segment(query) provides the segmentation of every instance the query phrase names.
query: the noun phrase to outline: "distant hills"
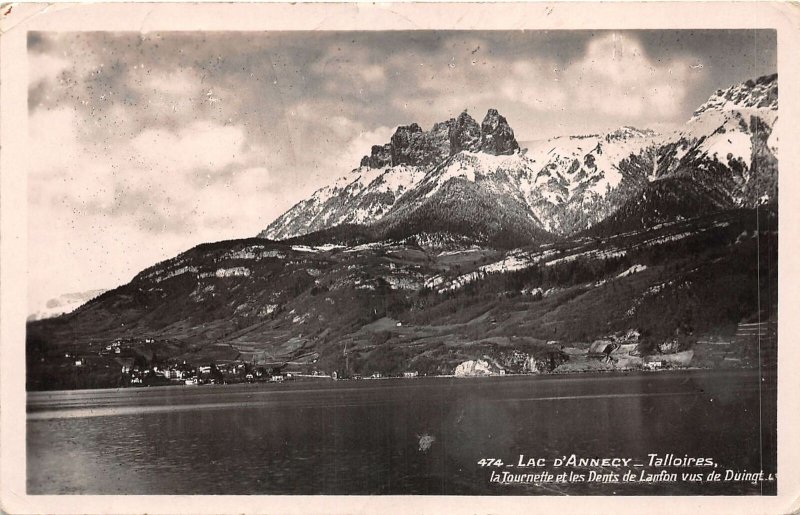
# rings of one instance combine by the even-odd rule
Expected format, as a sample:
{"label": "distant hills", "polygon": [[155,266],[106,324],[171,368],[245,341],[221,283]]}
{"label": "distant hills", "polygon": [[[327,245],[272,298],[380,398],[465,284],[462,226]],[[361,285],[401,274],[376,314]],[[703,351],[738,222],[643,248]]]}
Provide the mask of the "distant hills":
{"label": "distant hills", "polygon": [[105,289],[98,289],[81,292],[72,292],[47,300],[44,305],[37,307],[34,312],[30,313],[28,317],[28,321],[32,321],[55,317],[71,312],[88,301],[98,296],[106,291]]}

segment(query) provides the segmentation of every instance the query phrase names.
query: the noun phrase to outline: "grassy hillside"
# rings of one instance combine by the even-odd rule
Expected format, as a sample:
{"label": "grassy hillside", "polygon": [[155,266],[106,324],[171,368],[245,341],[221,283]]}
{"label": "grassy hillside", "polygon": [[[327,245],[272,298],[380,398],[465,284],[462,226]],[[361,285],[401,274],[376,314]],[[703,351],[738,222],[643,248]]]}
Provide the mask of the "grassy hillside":
{"label": "grassy hillside", "polygon": [[173,360],[202,364],[231,359],[260,364],[290,364],[309,371],[398,374],[412,369],[421,373],[450,373],[464,360],[483,359],[510,372],[553,369],[570,360],[570,349],[586,349],[592,341],[636,330],[641,336],[636,342],[642,354],[657,353],[662,343],[675,339],[681,349],[692,348],[698,340],[732,335],[741,321],[775,318],[777,310],[777,208],[765,205],[757,210],[732,210],[609,235],[600,233],[513,249],[473,245],[439,247],[407,242],[375,242],[352,246],[307,246],[315,242],[307,238],[304,245],[258,239],[238,240],[202,245],[142,272],[130,283],[105,293],[67,316],[28,324],[28,379],[30,388],[116,386],[119,366],[105,361],[77,372],[71,362],[77,355],[96,355],[99,348],[121,338],[130,342],[125,352],[143,366]]}

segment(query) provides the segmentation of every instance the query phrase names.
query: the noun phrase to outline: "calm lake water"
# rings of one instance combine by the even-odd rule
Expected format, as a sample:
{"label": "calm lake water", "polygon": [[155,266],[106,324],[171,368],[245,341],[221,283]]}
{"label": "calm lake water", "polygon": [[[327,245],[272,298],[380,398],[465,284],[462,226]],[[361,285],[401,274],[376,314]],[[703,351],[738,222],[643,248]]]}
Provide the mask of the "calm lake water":
{"label": "calm lake water", "polygon": [[[649,453],[713,458],[720,470],[776,472],[776,392],[774,376],[760,378],[757,371],[699,371],[561,376],[514,376],[470,379],[432,378],[247,385],[199,386],[29,393],[28,402],[27,441],[28,494],[468,494],[472,495],[645,494],[775,494],[775,483],[725,482],[702,484],[688,482],[613,484],[585,483],[536,483],[509,485],[489,483],[493,468],[477,465],[482,458],[500,458],[506,463],[517,463],[520,455],[551,460],[561,456],[630,458],[645,465],[640,470],[656,473],[665,468],[647,465]],[[666,468],[671,472],[710,472],[709,468],[697,469]],[[583,467],[598,473],[620,471],[612,467]]]}

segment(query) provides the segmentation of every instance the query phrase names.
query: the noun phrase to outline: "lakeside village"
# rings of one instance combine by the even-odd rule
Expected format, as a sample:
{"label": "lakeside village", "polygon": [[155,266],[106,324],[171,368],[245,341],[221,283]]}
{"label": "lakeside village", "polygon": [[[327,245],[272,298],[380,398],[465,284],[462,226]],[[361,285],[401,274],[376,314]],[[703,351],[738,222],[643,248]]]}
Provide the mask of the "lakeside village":
{"label": "lakeside village", "polygon": [[[327,372],[318,368],[314,354],[296,360],[270,363],[265,359],[248,359],[232,347],[225,346],[230,352],[207,358],[193,357],[192,363],[182,358],[180,353],[161,360],[156,353],[159,348],[180,346],[177,342],[130,338],[103,342],[90,342],[85,352],[66,351],[56,360],[48,359],[50,365],[60,369],[59,376],[106,378],[100,383],[106,387],[221,384],[279,382],[290,380],[330,380],[400,378],[414,378],[427,375],[416,370],[407,370],[390,375],[377,372],[364,376],[355,373],[347,374],[342,371]],[[536,357],[516,351],[501,362],[488,355],[458,363],[450,374],[433,374],[458,377],[499,376],[522,373],[527,374],[640,370],[651,371],[709,365],[711,363],[697,363],[696,349],[682,351],[676,347],[677,341],[666,342],[654,356],[640,356],[635,341],[639,336],[630,332],[611,339],[598,340],[584,348],[559,346],[559,350]],[[761,324],[741,324],[735,340],[750,338],[761,331]],[[712,348],[735,347],[736,342],[715,341],[707,342]],[[740,364],[739,359],[726,356],[722,360],[729,366]]]}
{"label": "lakeside village", "polygon": [[[147,338],[143,340],[119,339],[100,346],[99,351],[91,352],[91,348],[99,345],[95,342],[91,343],[89,352],[65,352],[60,362],[61,368],[71,368],[73,374],[102,374],[108,376],[119,375],[116,386],[134,386],[193,385],[280,382],[291,380],[325,379],[329,380],[354,379],[377,379],[388,377],[378,373],[365,377],[359,374],[345,376],[335,371],[328,373],[315,367],[316,359],[309,362],[282,362],[262,364],[241,359],[209,359],[207,364],[192,364],[183,359],[172,358],[161,360],[153,353],[143,352],[147,347],[155,346],[156,340]],[[393,377],[413,378],[419,376],[418,371],[409,371]]]}

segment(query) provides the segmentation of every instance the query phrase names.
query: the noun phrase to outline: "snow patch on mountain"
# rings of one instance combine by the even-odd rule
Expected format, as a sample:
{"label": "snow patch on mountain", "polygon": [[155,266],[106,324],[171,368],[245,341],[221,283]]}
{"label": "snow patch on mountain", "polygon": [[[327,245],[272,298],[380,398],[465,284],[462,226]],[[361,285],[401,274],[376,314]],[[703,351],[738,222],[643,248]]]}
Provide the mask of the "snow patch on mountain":
{"label": "snow patch on mountain", "polygon": [[532,171],[530,167],[532,163],[523,156],[518,153],[510,155],[495,155],[464,151],[449,159],[441,166],[428,173],[419,185],[420,189],[428,190],[424,197],[430,197],[443,185],[451,179],[461,179],[473,182],[485,181],[489,187],[496,190],[509,192],[514,188],[509,184],[504,186],[502,180],[492,181],[497,176],[504,174],[510,174],[519,178],[520,175],[530,175]]}
{"label": "snow patch on mountain", "polygon": [[[658,135],[652,131],[639,131],[628,126],[605,135],[592,135],[580,137],[560,137],[538,142],[528,150],[527,157],[541,167],[535,181],[531,186],[530,193],[545,186],[547,200],[553,203],[566,201],[582,186],[587,186],[587,192],[603,195],[610,189],[617,188],[623,177],[619,167],[622,160],[633,155],[638,155],[645,149],[658,141]],[[565,186],[561,190],[547,187],[553,178],[556,184]]]}
{"label": "snow patch on mountain", "polygon": [[704,140],[698,148],[704,150],[705,154],[722,160],[727,160],[729,156],[741,157],[750,156],[752,151],[751,137],[747,134],[740,132],[732,133],[716,133]]}
{"label": "snow patch on mountain", "polygon": [[275,240],[284,239],[346,223],[363,224],[383,215],[403,194],[414,186],[424,175],[424,170],[415,166],[399,165],[394,167],[374,168],[363,166],[340,178],[334,184],[319,189],[309,198],[297,204],[267,227],[259,236]]}
{"label": "snow patch on mountain", "polygon": [[647,265],[636,264],[627,269],[616,276],[617,278],[621,278],[629,276],[643,271],[647,269]]}

